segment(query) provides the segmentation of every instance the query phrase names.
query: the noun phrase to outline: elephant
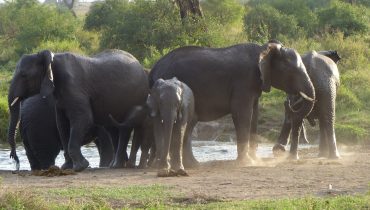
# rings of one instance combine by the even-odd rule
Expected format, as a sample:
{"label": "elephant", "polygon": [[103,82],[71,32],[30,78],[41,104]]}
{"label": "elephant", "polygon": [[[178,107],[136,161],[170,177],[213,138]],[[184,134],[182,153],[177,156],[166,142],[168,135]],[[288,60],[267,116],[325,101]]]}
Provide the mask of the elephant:
{"label": "elephant", "polygon": [[315,98],[314,88],[299,54],[294,49],[286,48],[273,40],[268,43],[261,45],[252,43],[240,44],[224,48],[214,48],[191,46],[178,48],[163,56],[153,67],[149,75],[149,84],[151,88],[157,79],[168,79],[175,77],[190,87],[194,94],[195,100],[195,114],[193,120],[186,128],[184,140],[184,166],[189,167],[199,165],[193,155],[191,146],[190,135],[194,127],[198,121],[212,121],[228,114],[232,115],[237,137],[237,162],[244,164],[253,163],[257,145],[256,140],[258,112],[258,100],[261,95],[262,91],[269,92],[272,86],[289,94],[298,94],[305,100],[294,120],[298,122],[293,130],[293,138],[298,138],[298,131],[301,126],[303,118],[312,110]]}
{"label": "elephant", "polygon": [[[147,75],[135,57],[125,51],[117,50],[106,50],[92,57],[88,57],[67,52],[54,54],[48,50],[33,54],[23,55],[18,62],[10,87],[8,102],[11,114],[8,135],[8,140],[11,146],[11,158],[17,158],[15,149],[14,132],[19,115],[19,100],[39,93],[44,97],[51,95],[56,99],[56,117],[58,129],[64,151],[65,162],[61,169],[73,168],[76,172],[81,171],[88,167],[89,163],[82,154],[80,148],[83,140],[90,129],[95,125],[107,128],[112,126],[109,116],[110,113],[115,119],[123,120],[130,109],[136,105],[144,104],[149,91]],[[127,128],[125,134],[119,139],[112,167],[121,167],[127,155],[126,151],[127,143],[133,128]]]}
{"label": "elephant", "polygon": [[[48,169],[50,166],[55,165],[55,160],[62,148],[56,124],[55,111],[54,106],[56,105],[53,97],[43,98],[38,94],[25,99],[21,103],[19,128],[21,137],[30,166],[31,170],[37,170]],[[19,170],[19,161],[17,161],[17,170]]]}
{"label": "elephant", "polygon": [[151,89],[150,94],[147,99],[147,105],[150,111],[150,115],[153,119],[156,153],[155,159],[156,165],[159,169],[157,174],[159,177],[176,176],[188,176],[188,175],[184,168],[182,160],[183,158],[183,153],[182,149],[183,145],[185,131],[191,122],[194,115],[194,98],[192,90],[185,84],[175,77],[167,80],[160,79],[156,80]]}
{"label": "elephant", "polygon": [[[55,160],[62,148],[61,142],[56,122],[55,109],[55,99],[51,96],[43,98],[40,94],[36,94],[21,101],[19,127],[21,139],[22,139],[31,170],[44,170],[55,164]],[[103,128],[95,126],[87,135],[82,144],[84,145],[94,141],[97,146],[100,157],[99,167],[108,167],[113,158],[114,150],[112,143],[110,141],[112,135],[112,139],[116,140],[117,132],[109,133]],[[17,162],[17,170],[19,170],[19,162]]]}
{"label": "elephant", "polygon": [[112,121],[115,126],[119,128],[131,127],[135,127],[137,128],[134,133],[130,154],[130,155],[126,164],[127,168],[136,168],[136,158],[138,150],[141,149],[141,155],[139,164],[137,168],[147,168],[151,163],[154,159],[155,151],[154,137],[153,124],[153,120],[149,116],[149,108],[145,105],[143,106],[135,106],[130,113],[127,118],[120,123],[117,121],[110,115]]}
{"label": "elephant", "polygon": [[[338,63],[341,58],[336,51],[321,51],[317,52],[313,51],[301,56],[306,67],[308,73],[315,88],[316,101],[313,110],[306,118],[312,126],[316,125],[315,119],[319,119],[320,132],[319,157],[339,158],[340,156],[337,149],[336,142],[334,125],[335,119],[335,102],[337,90],[340,82],[338,69],[336,64]],[[285,104],[285,119],[277,142],[273,149],[275,154],[282,151],[285,151],[285,146],[288,142],[288,139],[291,128],[291,124],[290,120],[291,116],[295,114],[294,109],[300,103],[298,98],[294,95],[288,95]]]}

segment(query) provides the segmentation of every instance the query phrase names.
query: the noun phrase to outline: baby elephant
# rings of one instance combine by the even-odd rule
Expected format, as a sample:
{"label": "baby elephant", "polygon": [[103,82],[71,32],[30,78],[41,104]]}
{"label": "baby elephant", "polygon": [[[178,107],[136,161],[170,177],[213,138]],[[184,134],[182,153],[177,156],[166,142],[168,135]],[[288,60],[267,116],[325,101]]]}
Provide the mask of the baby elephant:
{"label": "baby elephant", "polygon": [[183,158],[182,146],[183,148],[184,135],[186,128],[194,116],[194,97],[190,88],[175,77],[168,80],[158,79],[153,86],[150,94],[147,99],[147,104],[150,110],[150,115],[153,119],[156,152],[155,165],[159,167],[158,176],[160,177],[175,176],[188,176],[184,168],[182,160]]}

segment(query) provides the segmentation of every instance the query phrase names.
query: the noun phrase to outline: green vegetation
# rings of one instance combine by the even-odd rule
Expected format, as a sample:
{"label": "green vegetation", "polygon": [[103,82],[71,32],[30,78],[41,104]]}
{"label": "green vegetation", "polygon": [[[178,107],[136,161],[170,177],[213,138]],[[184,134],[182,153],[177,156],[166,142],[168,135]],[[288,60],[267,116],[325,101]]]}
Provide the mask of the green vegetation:
{"label": "green vegetation", "polygon": [[[367,116],[370,116],[370,35],[370,6],[367,0],[358,0],[351,4],[344,0],[252,0],[248,1],[232,0],[205,0],[200,2],[205,18],[193,17],[181,20],[178,9],[172,1],[166,0],[151,1],[147,0],[110,0],[94,3],[86,16],[74,18],[68,9],[42,4],[35,0],[16,0],[0,5],[0,140],[5,142],[7,122],[7,88],[16,63],[22,54],[35,52],[46,48],[57,52],[70,51],[90,55],[107,48],[119,48],[130,52],[142,62],[145,67],[150,68],[161,56],[178,47],[188,45],[195,45],[221,47],[239,43],[252,42],[263,43],[271,39],[278,39],[286,46],[297,49],[302,54],[311,50],[337,50],[343,58],[338,65],[341,75],[341,83],[337,100],[337,118],[336,129],[338,142],[370,142],[370,121]],[[282,122],[284,93],[275,90],[268,94],[263,94],[261,102],[260,134],[272,140],[276,139]]]}
{"label": "green vegetation", "polygon": [[7,192],[0,195],[0,209],[27,209],[31,210],[36,209],[119,209],[123,208],[148,209],[288,209],[368,209],[370,206],[370,194],[353,196],[347,196],[325,197],[317,198],[311,197],[274,200],[276,199],[262,200],[236,201],[224,201],[213,198],[209,198],[195,195],[189,198],[177,193],[172,193],[170,189],[156,184],[151,186],[135,186],[124,188],[112,187],[108,188],[98,187],[67,188],[61,189],[54,189],[43,191],[39,190],[33,191],[27,190]]}

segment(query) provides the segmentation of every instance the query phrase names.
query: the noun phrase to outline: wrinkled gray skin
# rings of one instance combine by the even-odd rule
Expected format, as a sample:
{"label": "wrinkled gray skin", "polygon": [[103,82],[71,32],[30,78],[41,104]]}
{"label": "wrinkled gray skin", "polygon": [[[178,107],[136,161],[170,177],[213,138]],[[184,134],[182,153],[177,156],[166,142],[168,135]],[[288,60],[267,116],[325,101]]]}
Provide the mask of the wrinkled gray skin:
{"label": "wrinkled gray skin", "polygon": [[150,115],[153,119],[156,153],[155,164],[159,169],[158,176],[162,177],[182,175],[187,176],[186,172],[183,165],[183,153],[182,148],[184,139],[185,131],[192,120],[194,115],[194,97],[190,88],[185,84],[175,78],[165,80],[159,79],[154,83],[147,100],[147,104],[150,110]]}
{"label": "wrinkled gray skin", "polygon": [[[51,96],[44,98],[39,94],[37,94],[21,101],[19,129],[28,160],[30,164],[31,170],[38,170],[47,169],[55,164],[55,160],[62,148],[61,142],[56,122],[55,109],[55,99]],[[108,167],[113,158],[114,153],[113,144],[109,144],[110,138],[109,133],[106,132],[104,128],[99,128],[98,127],[91,129],[82,144],[84,145],[94,141],[99,151],[100,159],[99,167]]]}
{"label": "wrinkled gray skin", "polygon": [[[321,51],[317,53],[314,51],[302,56],[303,61],[306,67],[308,73],[315,88],[316,101],[313,110],[307,117],[308,120],[313,127],[316,124],[314,119],[319,119],[320,131],[319,157],[339,158],[339,154],[336,145],[336,141],[334,128],[335,114],[335,101],[337,89],[339,85],[339,73],[336,64],[341,58],[336,51]],[[284,146],[288,143],[288,139],[291,128],[291,123],[290,118],[295,115],[294,109],[300,106],[299,99],[294,95],[288,95],[287,100],[285,103],[285,120],[277,142],[273,149],[274,153],[278,153],[280,151],[285,151]]]}
{"label": "wrinkled gray skin", "polygon": [[50,166],[55,165],[55,160],[62,147],[56,124],[55,113],[55,102],[52,96],[44,99],[38,94],[21,101],[19,130],[30,166],[32,170],[48,169]]}
{"label": "wrinkled gray skin", "polygon": [[[241,44],[225,48],[189,47],[179,48],[162,57],[152,69],[149,75],[149,84],[151,88],[159,78],[168,79],[175,77],[189,86],[194,93],[195,101],[195,116],[192,122],[188,125],[184,135],[184,167],[190,167],[198,164],[192,153],[190,134],[198,121],[212,121],[231,113],[236,130],[237,140],[238,161],[242,163],[251,163],[255,157],[257,144],[256,140],[258,112],[258,100],[262,91],[270,92],[271,86],[291,94],[303,93],[311,100],[305,99],[295,119],[300,122],[295,125],[297,131],[302,124],[302,120],[312,109],[315,96],[313,85],[307,73],[300,56],[295,50],[283,47],[275,42],[262,45],[250,44]],[[296,130],[292,138],[299,138]]]}
{"label": "wrinkled gray skin", "polygon": [[[132,107],[136,105],[144,104],[148,93],[147,76],[139,62],[129,53],[118,50],[107,50],[93,57],[86,57],[70,53],[59,53],[54,56],[52,52],[46,50],[35,54],[25,55],[19,60],[10,88],[8,99],[11,116],[9,127],[8,140],[11,146],[11,157],[16,158],[14,137],[16,124],[19,117],[19,100],[39,93],[43,96],[54,95],[56,102],[56,117],[64,151],[65,162],[61,168],[72,168],[76,171],[83,171],[90,163],[82,156],[80,147],[88,131],[95,125],[107,127],[112,126],[109,114],[118,120],[124,119]],[[112,167],[121,167],[125,160],[127,143],[133,128],[128,128],[125,135],[120,138]]]}
{"label": "wrinkled gray skin", "polygon": [[[150,162],[154,159],[155,151],[154,136],[153,125],[153,121],[151,117],[149,117],[149,110],[148,106],[144,105],[145,106],[135,106],[130,112],[127,118],[121,123],[117,122],[113,117],[111,117],[113,124],[120,129],[128,127],[136,127],[134,134],[132,142],[130,155],[126,164],[126,168],[135,168],[136,164],[136,158],[138,150],[141,149],[141,156],[138,168],[147,168],[150,164]],[[150,149],[150,154],[148,153]]]}

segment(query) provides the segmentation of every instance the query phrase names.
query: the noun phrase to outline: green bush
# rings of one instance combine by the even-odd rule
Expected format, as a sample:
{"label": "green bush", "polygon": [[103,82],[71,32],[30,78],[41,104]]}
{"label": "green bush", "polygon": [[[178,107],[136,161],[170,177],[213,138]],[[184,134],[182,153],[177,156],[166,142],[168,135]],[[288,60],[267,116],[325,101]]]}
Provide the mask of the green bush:
{"label": "green bush", "polygon": [[361,6],[350,5],[349,3],[340,2],[335,0],[330,7],[322,9],[318,14],[319,19],[319,23],[321,30],[338,31],[343,32],[345,36],[353,35],[354,34],[361,33],[365,34],[369,31],[370,13],[368,8]]}
{"label": "green bush", "polygon": [[76,41],[76,35],[80,22],[67,10],[59,9],[55,6],[42,4],[37,1],[27,0],[20,0],[12,2],[8,2],[0,6],[0,64],[5,64],[9,62],[13,62],[19,58],[22,54],[32,52],[43,44],[52,41]]}
{"label": "green bush", "polygon": [[261,43],[266,43],[268,40],[282,37],[293,38],[299,37],[301,35],[301,30],[299,26],[298,27],[298,22],[294,16],[282,13],[278,10],[271,6],[266,4],[267,5],[258,5],[248,12],[247,13],[244,20],[245,32],[247,33],[249,40],[254,41]]}
{"label": "green bush", "polygon": [[[235,42],[238,39],[242,39],[243,35],[236,30],[232,30],[232,25],[239,20],[241,20],[243,8],[234,2],[233,4],[227,1],[216,1],[228,6],[228,10],[223,13],[225,16],[228,12],[235,14],[227,19],[221,18],[214,13],[205,10],[205,18],[195,18],[191,17],[185,20],[181,20],[178,9],[176,5],[167,0],[149,1],[143,0],[129,1],[120,1],[111,0],[95,4],[86,17],[85,28],[89,30],[102,32],[100,47],[101,49],[110,48],[119,48],[127,51],[131,53],[141,61],[145,58],[150,57],[153,50],[161,52],[166,49],[173,49],[178,46],[191,45],[214,46],[225,46]],[[221,6],[211,7],[221,10]],[[205,2],[201,4],[212,6]],[[235,32],[230,35],[230,31]]]}

